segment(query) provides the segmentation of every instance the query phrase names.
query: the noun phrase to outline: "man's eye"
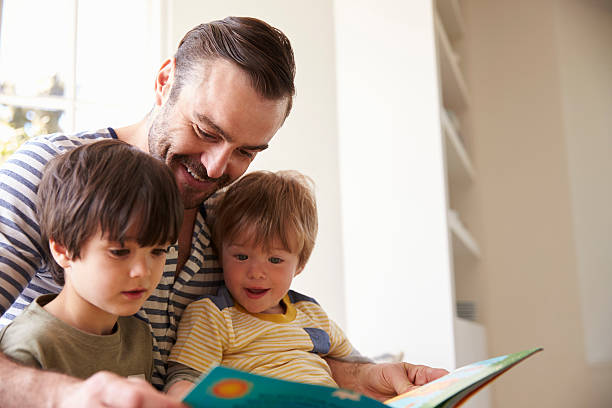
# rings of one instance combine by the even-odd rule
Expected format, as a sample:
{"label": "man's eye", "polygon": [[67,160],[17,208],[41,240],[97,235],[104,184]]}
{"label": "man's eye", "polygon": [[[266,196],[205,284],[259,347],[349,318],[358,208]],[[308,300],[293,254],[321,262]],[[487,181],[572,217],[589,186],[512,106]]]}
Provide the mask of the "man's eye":
{"label": "man's eye", "polygon": [[247,150],[241,149],[239,149],[238,152],[243,156],[247,158],[253,158],[255,155],[255,153]]}
{"label": "man's eye", "polygon": [[276,257],[270,257],[269,259],[269,263],[270,262],[274,264],[279,264],[283,262],[284,261],[280,258]]}
{"label": "man's eye", "polygon": [[129,249],[112,249],[108,251],[114,256],[117,257],[124,257],[128,255],[129,255],[130,251]]}
{"label": "man's eye", "polygon": [[235,258],[240,261],[244,261],[248,259],[248,256],[243,254],[239,254],[235,255]]}
{"label": "man's eye", "polygon": [[204,131],[197,126],[194,126],[194,129],[196,133],[200,138],[210,140],[215,140],[216,138],[215,136]]}

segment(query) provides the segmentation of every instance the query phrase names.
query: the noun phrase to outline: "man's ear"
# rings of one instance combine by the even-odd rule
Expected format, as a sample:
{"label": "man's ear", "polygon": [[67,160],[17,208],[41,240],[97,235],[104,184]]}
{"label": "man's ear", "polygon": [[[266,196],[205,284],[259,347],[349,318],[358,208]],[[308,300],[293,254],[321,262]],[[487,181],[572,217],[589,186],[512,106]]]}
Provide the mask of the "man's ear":
{"label": "man's ear", "polygon": [[170,96],[170,92],[174,81],[175,65],[175,58],[173,57],[165,60],[159,70],[156,76],[155,87],[155,100],[156,106],[160,106],[164,104]]}
{"label": "man's ear", "polygon": [[54,259],[57,263],[59,265],[64,269],[68,268],[71,264],[72,258],[65,247],[54,240],[49,238],[49,245],[50,251]]}

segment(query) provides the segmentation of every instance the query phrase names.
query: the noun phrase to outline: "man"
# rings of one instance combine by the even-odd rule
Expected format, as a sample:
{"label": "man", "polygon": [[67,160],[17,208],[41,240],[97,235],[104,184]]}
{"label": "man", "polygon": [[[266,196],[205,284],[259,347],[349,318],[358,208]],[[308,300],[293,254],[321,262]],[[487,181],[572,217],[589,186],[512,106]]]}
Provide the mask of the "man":
{"label": "man", "polygon": [[[3,166],[0,199],[0,312],[4,313],[2,325],[13,318],[36,295],[59,290],[44,269],[39,232],[32,198],[40,179],[40,170],[49,159],[67,149],[102,138],[115,137],[136,146],[165,161],[174,174],[185,206],[185,215],[177,245],[170,247],[162,281],[138,315],[150,325],[154,337],[155,373],[152,381],[158,386],[162,384],[166,371],[166,362],[182,312],[188,303],[204,294],[213,292],[222,282],[222,275],[210,243],[204,201],[220,188],[232,182],[244,173],[257,153],[265,149],[290,112],[294,90],[295,68],[293,54],[289,41],[281,32],[259,20],[247,18],[228,18],[221,21],[201,25],[188,32],[181,42],[175,56],[163,64],[156,77],[154,109],[142,120],[131,126],[75,135],[54,135],[38,138],[28,143]],[[33,370],[18,365],[0,355],[0,394],[3,407],[34,406],[176,407],[182,405],[141,382],[126,380],[107,373],[99,373],[84,381],[52,373]],[[405,364],[374,365],[329,360],[333,375],[340,386],[353,389],[378,398],[390,397],[414,385],[420,385],[442,375],[446,371]]]}

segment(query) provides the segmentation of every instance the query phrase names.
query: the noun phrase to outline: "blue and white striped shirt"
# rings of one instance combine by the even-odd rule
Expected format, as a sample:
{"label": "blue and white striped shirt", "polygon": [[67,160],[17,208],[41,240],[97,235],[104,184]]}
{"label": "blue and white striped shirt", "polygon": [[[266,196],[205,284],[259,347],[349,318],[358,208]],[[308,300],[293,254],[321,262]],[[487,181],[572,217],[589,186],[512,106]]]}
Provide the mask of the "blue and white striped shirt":
{"label": "blue and white striped shirt", "polygon": [[[110,128],[94,132],[85,132],[74,135],[55,134],[36,137],[26,143],[0,167],[0,315],[0,327],[5,326],[35,298],[42,294],[59,292],[61,288],[54,282],[50,273],[41,270],[42,257],[40,232],[36,215],[36,194],[44,166],[52,157],[80,145],[106,138],[116,138],[115,132]],[[203,295],[214,294],[223,281],[222,272],[216,255],[211,247],[209,229],[205,222],[207,216],[203,205],[195,221],[190,256],[175,280],[178,255],[178,245],[170,246],[162,279],[154,292],[136,316],[149,323],[153,337],[153,351],[155,367],[152,383],[161,389],[166,373],[166,362],[175,339],[178,322],[187,304]]]}

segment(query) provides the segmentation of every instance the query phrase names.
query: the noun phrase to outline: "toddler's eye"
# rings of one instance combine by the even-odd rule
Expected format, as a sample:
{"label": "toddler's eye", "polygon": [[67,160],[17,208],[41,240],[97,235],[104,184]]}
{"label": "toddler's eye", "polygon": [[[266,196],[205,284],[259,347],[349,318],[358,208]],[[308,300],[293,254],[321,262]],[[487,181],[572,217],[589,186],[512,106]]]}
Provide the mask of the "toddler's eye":
{"label": "toddler's eye", "polygon": [[280,258],[276,257],[270,257],[269,260],[271,263],[275,264],[279,264],[284,261]]}
{"label": "toddler's eye", "polygon": [[244,261],[248,259],[248,256],[243,254],[239,254],[235,255],[235,258],[240,261]]}

